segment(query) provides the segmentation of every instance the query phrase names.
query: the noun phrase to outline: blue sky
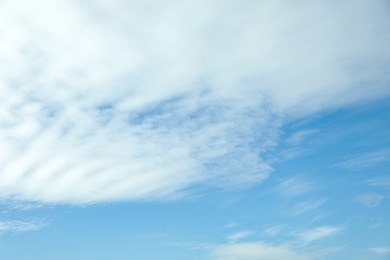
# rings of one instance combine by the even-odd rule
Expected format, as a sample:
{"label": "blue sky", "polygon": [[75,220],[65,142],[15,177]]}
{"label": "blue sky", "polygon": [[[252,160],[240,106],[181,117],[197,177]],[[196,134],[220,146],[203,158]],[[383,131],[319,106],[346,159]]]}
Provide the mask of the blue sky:
{"label": "blue sky", "polygon": [[362,259],[385,260],[390,258],[390,85],[390,6],[388,1],[246,1],[133,1],[13,0],[0,3],[0,259],[29,260],[145,259],[272,260]]}

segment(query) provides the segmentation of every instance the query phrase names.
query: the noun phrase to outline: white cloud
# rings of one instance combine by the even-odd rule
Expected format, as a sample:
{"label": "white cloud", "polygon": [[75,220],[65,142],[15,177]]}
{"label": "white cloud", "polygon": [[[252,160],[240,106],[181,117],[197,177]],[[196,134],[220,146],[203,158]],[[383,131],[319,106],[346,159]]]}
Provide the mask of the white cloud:
{"label": "white cloud", "polygon": [[372,229],[376,229],[381,227],[385,225],[385,223],[383,222],[378,222],[374,224],[368,226],[368,228]]}
{"label": "white cloud", "polygon": [[296,132],[286,139],[286,142],[291,145],[297,145],[303,141],[304,139],[313,134],[317,132],[317,130],[304,130],[302,131]]}
{"label": "white cloud", "polygon": [[304,178],[297,176],[286,179],[281,182],[281,183],[276,186],[276,191],[280,192],[283,195],[287,197],[293,197],[302,195],[310,192],[314,190],[316,185],[312,182],[304,179]]}
{"label": "white cloud", "polygon": [[390,254],[390,247],[378,247],[376,248],[370,248],[370,250],[376,253],[381,254]]}
{"label": "white cloud", "polygon": [[376,186],[390,186],[390,177],[386,176],[382,176],[384,177],[379,177],[368,180],[369,185]]}
{"label": "white cloud", "polygon": [[226,237],[228,238],[227,239],[232,243],[234,243],[241,239],[251,235],[252,234],[254,233],[252,231],[244,230],[246,231],[241,231],[230,235]]}
{"label": "white cloud", "polygon": [[267,235],[275,236],[283,229],[283,225],[277,225],[272,227],[271,227],[265,230],[265,233],[269,234]]}
{"label": "white cloud", "polygon": [[203,243],[196,241],[190,241],[182,242],[184,241],[178,242],[171,241],[166,243],[166,245],[170,246],[183,247],[188,247],[192,249],[193,250],[204,249],[208,250],[207,249],[214,247],[212,246],[215,246],[209,243]]}
{"label": "white cloud", "polygon": [[237,223],[232,221],[230,222],[224,226],[226,227],[224,228],[232,228],[237,226]]}
{"label": "white cloud", "polygon": [[324,203],[325,203],[326,200],[324,199],[320,199],[322,200],[309,200],[300,202],[295,205],[294,206],[291,211],[291,212],[293,216],[297,216],[308,212],[316,209]]}
{"label": "white cloud", "polygon": [[241,243],[222,245],[216,247],[212,250],[211,254],[211,258],[217,260],[283,260],[287,259],[292,260],[314,260],[339,250],[341,249],[341,247],[333,248],[327,248],[316,250],[317,251],[293,248],[290,244],[286,243],[278,245],[274,245],[261,242],[249,242],[247,243]]}
{"label": "white cloud", "polygon": [[175,198],[190,186],[200,184],[229,186],[235,184],[242,186],[258,183],[267,178],[273,168],[259,156],[277,143],[280,126],[287,120],[321,111],[388,96],[390,91],[386,86],[390,80],[386,68],[390,60],[387,48],[390,20],[385,2],[350,1],[301,3],[291,3],[287,1],[255,2],[195,1],[177,2],[168,0],[158,1],[81,1],[45,0],[40,1],[8,0],[0,2],[0,67],[0,130],[0,195],[2,199],[15,199],[48,203],[91,203],[104,201]]}
{"label": "white cloud", "polygon": [[8,232],[17,233],[29,231],[33,231],[38,230],[45,226],[44,224],[40,224],[27,222],[15,220],[11,221],[0,221],[0,233],[4,233]]}
{"label": "white cloud", "polygon": [[296,235],[304,244],[308,244],[316,240],[324,238],[333,235],[337,234],[342,228],[341,227],[333,226],[322,226],[320,227],[303,231],[296,234]]}
{"label": "white cloud", "polygon": [[299,260],[308,260],[315,259],[314,257],[306,253],[297,252],[291,249],[287,244],[278,246],[274,246],[260,242],[251,242],[249,243],[241,243],[229,245],[222,245],[216,248],[212,253],[213,259],[218,260],[239,260],[243,259],[248,260],[258,260],[262,259],[267,260],[280,260],[284,259]]}
{"label": "white cloud", "polygon": [[375,193],[366,193],[356,196],[355,201],[356,201],[367,207],[374,208],[378,206],[384,197],[385,196]]}
{"label": "white cloud", "polygon": [[383,162],[389,161],[390,155],[390,151],[389,149],[386,149],[382,150],[357,156],[354,158],[335,164],[334,166],[350,170],[358,170],[364,168],[371,167]]}

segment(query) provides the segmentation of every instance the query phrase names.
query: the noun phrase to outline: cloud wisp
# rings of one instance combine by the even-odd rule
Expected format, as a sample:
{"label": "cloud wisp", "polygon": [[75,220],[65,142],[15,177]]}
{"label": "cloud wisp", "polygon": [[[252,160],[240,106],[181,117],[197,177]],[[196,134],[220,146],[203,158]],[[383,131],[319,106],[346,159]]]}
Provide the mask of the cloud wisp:
{"label": "cloud wisp", "polygon": [[241,239],[242,239],[249,236],[253,234],[253,231],[247,230],[243,231],[242,231],[229,235],[228,237],[227,235],[227,240],[229,240],[229,242],[234,243]]}
{"label": "cloud wisp", "polygon": [[333,226],[322,226],[316,228],[303,231],[296,234],[297,237],[305,244],[309,244],[315,241],[329,236],[334,235],[341,231],[342,229],[341,227]]}
{"label": "cloud wisp", "polygon": [[385,196],[375,193],[363,193],[365,194],[361,194],[356,197],[355,200],[356,201],[362,204],[363,206],[371,208],[374,208],[379,206],[382,200]]}
{"label": "cloud wisp", "polygon": [[29,231],[34,231],[39,230],[45,226],[44,224],[40,224],[22,221],[14,220],[10,221],[0,221],[0,234],[3,233],[19,233]]}
{"label": "cloud wisp", "polygon": [[326,202],[326,200],[325,199],[321,199],[319,200],[310,200],[302,201],[293,206],[293,207],[291,210],[291,214],[294,216],[298,216],[303,214],[314,210],[318,208]]}
{"label": "cloud wisp", "polygon": [[370,252],[371,251],[378,254],[390,254],[390,247],[377,247],[375,248],[370,248]]}
{"label": "cloud wisp", "polygon": [[314,129],[312,130],[305,130],[297,132],[293,134],[285,140],[286,143],[290,145],[297,145],[301,143],[304,139],[313,134],[317,132],[319,130]]}
{"label": "cloud wisp", "polygon": [[383,177],[378,177],[368,180],[368,184],[372,186],[379,186],[390,187],[390,177],[386,176],[381,176]]}
{"label": "cloud wisp", "polygon": [[273,226],[269,228],[268,228],[264,231],[265,233],[271,236],[275,236],[283,230],[284,226],[282,225],[275,225],[277,226]]}
{"label": "cloud wisp", "polygon": [[316,187],[314,182],[305,179],[299,176],[295,176],[284,180],[279,184],[276,186],[275,190],[281,194],[282,195],[288,198],[294,197],[298,197],[313,191]]}
{"label": "cloud wisp", "polygon": [[369,167],[374,166],[380,163],[386,162],[390,160],[390,152],[389,148],[384,150],[378,151],[370,153],[357,156],[354,158],[335,164],[334,166],[350,170],[356,170],[363,169]]}

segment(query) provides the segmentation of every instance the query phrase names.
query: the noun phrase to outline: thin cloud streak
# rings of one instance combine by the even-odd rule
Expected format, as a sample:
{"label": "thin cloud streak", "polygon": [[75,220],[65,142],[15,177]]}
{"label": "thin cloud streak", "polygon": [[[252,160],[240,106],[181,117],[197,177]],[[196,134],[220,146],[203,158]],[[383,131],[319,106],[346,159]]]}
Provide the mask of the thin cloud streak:
{"label": "thin cloud streak", "polygon": [[390,254],[390,247],[379,247],[375,248],[370,248],[370,251],[380,254]]}
{"label": "thin cloud streak", "polygon": [[390,186],[390,177],[386,176],[381,176],[383,177],[378,177],[368,180],[368,184],[372,186]]}
{"label": "thin cloud streak", "polygon": [[265,230],[265,233],[271,236],[275,236],[284,228],[283,225],[276,225],[278,226],[274,226],[269,228]]}
{"label": "thin cloud streak", "polygon": [[303,201],[298,203],[292,208],[291,212],[293,216],[298,216],[305,213],[312,211],[316,209],[326,202],[325,198],[320,200],[313,200]]}
{"label": "thin cloud streak", "polygon": [[383,163],[390,160],[390,152],[389,148],[384,150],[378,151],[371,153],[361,155],[357,156],[354,158],[335,164],[334,166],[350,170],[356,170],[363,169],[365,168],[374,166],[378,164]]}
{"label": "thin cloud streak", "polygon": [[295,235],[305,244],[309,244],[316,240],[324,238],[333,235],[337,234],[342,229],[341,227],[333,226],[322,226],[317,228],[311,229],[301,232]]}
{"label": "thin cloud streak", "polygon": [[314,190],[315,190],[315,185],[312,181],[306,180],[303,178],[299,176],[295,176],[285,180],[281,181],[281,183],[276,186],[275,190],[281,194],[286,197],[297,197],[308,193]]}
{"label": "thin cloud streak", "polygon": [[11,221],[0,221],[0,233],[9,233],[7,232],[15,233],[19,233],[29,231],[34,231],[39,230],[45,226],[44,224],[40,224],[22,221],[17,220],[13,220]]}
{"label": "thin cloud streak", "polygon": [[245,230],[246,231],[241,231],[230,235],[226,237],[228,238],[227,239],[232,243],[234,243],[243,238],[250,236],[252,233],[253,235],[253,231]]}
{"label": "thin cloud streak", "polygon": [[314,130],[305,130],[297,132],[293,134],[285,140],[286,143],[292,145],[297,145],[301,143],[304,139],[313,134],[317,132],[319,130],[312,129]]}

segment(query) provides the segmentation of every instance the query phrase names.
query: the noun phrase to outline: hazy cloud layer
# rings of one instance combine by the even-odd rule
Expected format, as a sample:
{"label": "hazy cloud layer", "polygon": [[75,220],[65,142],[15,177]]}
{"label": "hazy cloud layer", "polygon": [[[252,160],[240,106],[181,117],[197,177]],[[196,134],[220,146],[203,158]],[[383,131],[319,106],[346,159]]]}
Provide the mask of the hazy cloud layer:
{"label": "hazy cloud layer", "polygon": [[318,259],[341,249],[342,247],[326,248],[315,250],[300,249],[292,247],[289,243],[286,243],[278,245],[274,245],[266,243],[260,242],[249,242],[247,243],[241,243],[222,245],[215,247],[211,254],[211,258],[217,260],[243,260],[241,259],[250,260],[282,260],[286,259],[295,260],[313,260]]}
{"label": "hazy cloud layer", "polygon": [[[278,143],[280,125],[287,121],[317,112],[388,96],[390,54],[388,50],[390,17],[387,1],[346,1],[309,3],[280,1],[265,2],[247,1],[158,1],[77,1],[45,0],[37,2],[16,0],[0,2],[0,147],[0,196],[4,199],[13,199],[51,203],[91,203],[105,201],[136,199],[165,199],[174,198],[193,185],[243,186],[261,182],[272,172],[272,166],[262,159],[261,154]],[[302,132],[289,141],[296,144],[310,132]],[[295,192],[290,184],[286,192]]]}

